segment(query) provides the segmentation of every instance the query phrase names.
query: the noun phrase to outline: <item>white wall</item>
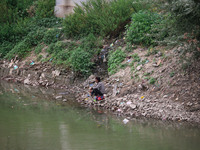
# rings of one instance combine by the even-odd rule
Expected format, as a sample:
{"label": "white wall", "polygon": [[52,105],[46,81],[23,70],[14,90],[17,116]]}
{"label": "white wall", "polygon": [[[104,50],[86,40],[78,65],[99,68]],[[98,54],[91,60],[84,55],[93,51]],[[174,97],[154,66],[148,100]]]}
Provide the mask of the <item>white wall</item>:
{"label": "white wall", "polygon": [[64,15],[67,15],[71,13],[73,13],[73,9],[75,5],[75,3],[79,4],[80,6],[81,2],[84,2],[88,0],[56,0],[56,5],[54,11],[56,17],[60,17],[62,18],[66,16]]}

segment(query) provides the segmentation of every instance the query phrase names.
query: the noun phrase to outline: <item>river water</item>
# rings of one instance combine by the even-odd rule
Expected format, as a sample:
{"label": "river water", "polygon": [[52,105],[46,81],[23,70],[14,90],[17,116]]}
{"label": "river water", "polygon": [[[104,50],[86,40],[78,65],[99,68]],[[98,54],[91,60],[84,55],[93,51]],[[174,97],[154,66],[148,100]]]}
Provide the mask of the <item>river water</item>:
{"label": "river water", "polygon": [[80,106],[73,102],[73,96],[66,93],[68,102],[56,101],[52,97],[62,91],[57,90],[40,88],[27,87],[20,85],[10,84],[0,81],[0,150],[199,150],[200,146],[200,128],[195,126],[184,123],[179,123],[144,120],[136,120],[131,121],[125,125],[122,121],[124,118],[118,118],[100,110],[96,111],[80,107]]}

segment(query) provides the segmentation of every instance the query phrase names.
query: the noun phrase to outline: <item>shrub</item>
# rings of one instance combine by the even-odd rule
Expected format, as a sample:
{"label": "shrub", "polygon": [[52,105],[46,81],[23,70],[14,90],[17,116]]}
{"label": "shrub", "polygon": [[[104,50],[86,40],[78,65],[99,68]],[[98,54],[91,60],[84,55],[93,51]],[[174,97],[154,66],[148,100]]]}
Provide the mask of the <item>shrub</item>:
{"label": "shrub", "polygon": [[[188,32],[189,31],[193,31],[195,27],[200,25],[200,1],[196,0],[168,0],[169,4],[168,6],[170,11],[171,11],[172,15],[176,18],[177,23],[177,27],[180,29]],[[198,34],[200,34],[200,31],[198,31]]]}
{"label": "shrub", "polygon": [[[200,1],[196,0],[170,0],[168,4],[168,7],[172,15],[172,18],[175,20],[173,25],[173,29],[176,30],[176,40],[182,49],[180,56],[187,61],[190,60],[190,62],[200,57],[200,9]],[[191,56],[192,55],[187,55],[187,53],[194,54]],[[185,44],[182,43],[185,42]]]}
{"label": "shrub", "polygon": [[54,27],[61,27],[62,25],[62,19],[54,17],[51,17],[47,18],[39,18],[41,19],[34,18],[34,20],[33,20],[35,25],[39,27],[51,28]]}
{"label": "shrub", "polygon": [[7,55],[7,54],[14,46],[14,44],[10,42],[5,42],[1,44],[0,47],[0,58],[2,58]]}
{"label": "shrub", "polygon": [[76,6],[74,9],[74,14],[68,15],[64,21],[64,31],[66,36],[69,37],[79,37],[82,35],[87,35],[90,33],[92,33],[96,35],[100,35],[104,36],[114,34],[119,34],[120,31],[124,29],[124,27],[129,19],[131,15],[134,11],[134,5],[133,0],[116,0],[109,2],[105,0],[88,0],[87,2],[83,2],[81,6]]}
{"label": "shrub", "polygon": [[151,31],[153,23],[154,24],[158,24],[160,22],[161,18],[161,16],[155,13],[154,13],[147,11],[139,11],[138,13],[134,13],[132,16],[132,21],[130,25],[131,26],[127,26],[126,37],[127,41],[131,43],[132,44],[140,44],[149,45],[154,44],[154,38],[151,36],[150,35],[152,31]]}
{"label": "shrub", "polygon": [[44,45],[40,44],[38,44],[35,48],[35,52],[34,50],[35,54],[39,54],[42,50],[43,47],[44,49]]}
{"label": "shrub", "polygon": [[108,59],[108,71],[110,74],[111,75],[115,73],[116,73],[116,72],[119,68],[120,64],[124,59],[126,55],[121,49],[117,49],[116,51],[110,53]]}
{"label": "shrub", "polygon": [[40,55],[37,57],[37,61],[40,61],[43,57],[44,56]]}
{"label": "shrub", "polygon": [[45,28],[41,27],[41,28],[35,31],[33,31],[29,32],[27,36],[26,36],[24,40],[26,41],[24,42],[31,44],[29,45],[35,46],[41,43],[43,40],[45,36],[44,33],[46,30]]}
{"label": "shrub", "polygon": [[91,69],[93,65],[93,63],[91,61],[91,55],[87,52],[86,52],[82,49],[80,47],[76,49],[72,52],[70,59],[70,64],[72,68],[76,73],[80,73],[84,75],[89,75],[91,73]]}
{"label": "shrub", "polygon": [[70,44],[68,44],[72,42],[66,43],[59,41],[55,43],[51,43],[47,49],[47,52],[51,54],[55,53],[56,54],[57,54],[64,49],[69,47],[70,49]]}
{"label": "shrub", "polygon": [[132,55],[133,59],[132,63],[133,61],[133,63],[136,62],[140,62],[141,58],[139,57],[137,53],[136,53]]}
{"label": "shrub", "polygon": [[92,33],[87,36],[81,39],[81,43],[80,47],[86,51],[93,55],[98,53],[100,50],[100,46],[102,46],[101,38],[98,38],[93,34]]}
{"label": "shrub", "polygon": [[47,18],[53,16],[54,12],[55,0],[38,0],[36,4],[36,12],[35,10],[36,17],[41,18]]}
{"label": "shrub", "polygon": [[25,41],[21,41],[23,42],[19,42],[16,46],[15,44],[15,47],[10,51],[9,52],[5,57],[7,59],[13,59],[11,58],[15,57],[15,55],[18,55],[19,58],[21,58],[25,57],[28,53],[29,52],[31,51],[30,44]]}
{"label": "shrub", "polygon": [[47,30],[44,35],[43,42],[47,44],[55,43],[56,42],[60,39],[62,31],[61,29],[54,29],[56,28],[48,30]]}

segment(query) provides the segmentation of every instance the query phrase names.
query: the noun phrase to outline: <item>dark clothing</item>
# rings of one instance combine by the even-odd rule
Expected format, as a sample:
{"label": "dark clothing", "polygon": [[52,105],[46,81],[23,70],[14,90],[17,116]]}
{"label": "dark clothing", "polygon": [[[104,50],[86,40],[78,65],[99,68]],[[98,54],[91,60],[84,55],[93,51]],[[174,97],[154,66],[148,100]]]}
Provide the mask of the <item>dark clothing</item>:
{"label": "dark clothing", "polygon": [[93,89],[91,93],[92,97],[93,95],[98,96],[103,96],[103,94],[100,90],[96,89]]}

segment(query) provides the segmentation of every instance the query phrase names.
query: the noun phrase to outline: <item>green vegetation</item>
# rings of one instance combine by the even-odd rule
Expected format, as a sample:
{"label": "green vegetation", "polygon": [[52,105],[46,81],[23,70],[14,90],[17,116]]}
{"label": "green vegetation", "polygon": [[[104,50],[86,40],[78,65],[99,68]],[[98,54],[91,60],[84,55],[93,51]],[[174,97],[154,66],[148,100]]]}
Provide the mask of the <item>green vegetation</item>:
{"label": "green vegetation", "polygon": [[132,55],[133,59],[132,63],[133,61],[133,63],[136,62],[140,62],[141,59],[140,58],[137,53],[136,53]]}
{"label": "green vegetation", "polygon": [[170,71],[170,77],[174,77],[175,73],[173,70],[171,73]]}
{"label": "green vegetation", "polygon": [[156,79],[152,77],[152,78],[149,79],[149,83],[151,84],[155,84],[156,83]]}
{"label": "green vegetation", "polygon": [[71,56],[70,61],[71,66],[74,71],[79,72],[85,75],[87,75],[91,73],[90,71],[91,71],[90,69],[92,66],[93,65],[90,59],[91,59],[91,54],[87,52],[86,52],[82,49],[80,47],[75,50],[73,52]]}
{"label": "green vegetation", "polygon": [[132,21],[130,25],[130,26],[127,27],[127,35],[126,37],[128,42],[129,42],[132,44],[138,44],[151,45],[155,43],[154,40],[155,36],[154,38],[151,33],[152,33],[152,28],[153,24],[159,24],[161,21],[161,15],[157,14],[158,13],[153,13],[149,11],[140,11],[136,13],[133,13],[132,17]]}
{"label": "green vegetation", "polygon": [[117,70],[118,70],[121,63],[124,59],[126,56],[125,52],[120,49],[116,49],[118,50],[114,51],[109,54],[108,65],[108,70],[110,74],[111,75],[117,72]]}
{"label": "green vegetation", "polygon": [[[147,55],[156,54],[159,50],[155,49],[155,45],[175,46],[179,45],[182,49],[179,54],[184,60],[188,60],[187,64],[191,64],[192,61],[200,57],[200,9],[200,2],[196,0],[169,0],[165,1],[151,0],[114,0],[110,2],[103,0],[90,0],[82,3],[82,7],[77,5],[74,10],[74,13],[69,15],[63,20],[53,16],[55,0],[2,0],[0,3],[0,59],[12,59],[17,55],[19,60],[25,57],[32,51],[37,55],[38,61],[49,61],[56,65],[62,65],[78,74],[86,76],[90,74],[94,66],[95,60],[101,52],[101,48],[112,38],[121,37],[125,36],[126,48],[125,52],[132,52],[139,45],[149,46]],[[114,46],[108,53],[108,70],[109,74],[114,74],[120,68],[126,68],[127,64],[121,64],[126,55],[124,51]],[[141,64],[145,64],[147,60],[141,60],[137,53],[132,55],[133,61],[130,63],[132,70],[135,70],[135,63]],[[47,54],[47,58],[43,58],[40,54],[45,46]],[[150,78],[150,83],[154,83],[154,79]],[[190,59],[188,53],[194,54]]]}
{"label": "green vegetation", "polygon": [[105,0],[88,0],[87,2],[83,3],[83,7],[77,6],[74,10],[75,13],[67,17],[66,18],[64,22],[64,27],[65,35],[68,37],[78,37],[86,35],[92,33],[96,35],[107,36],[116,36],[120,34],[120,31],[124,30],[124,26],[128,23],[133,12],[134,13],[143,8],[145,8],[145,5],[139,5],[136,3],[132,3],[135,1],[133,0],[114,0],[110,2],[108,2]]}

